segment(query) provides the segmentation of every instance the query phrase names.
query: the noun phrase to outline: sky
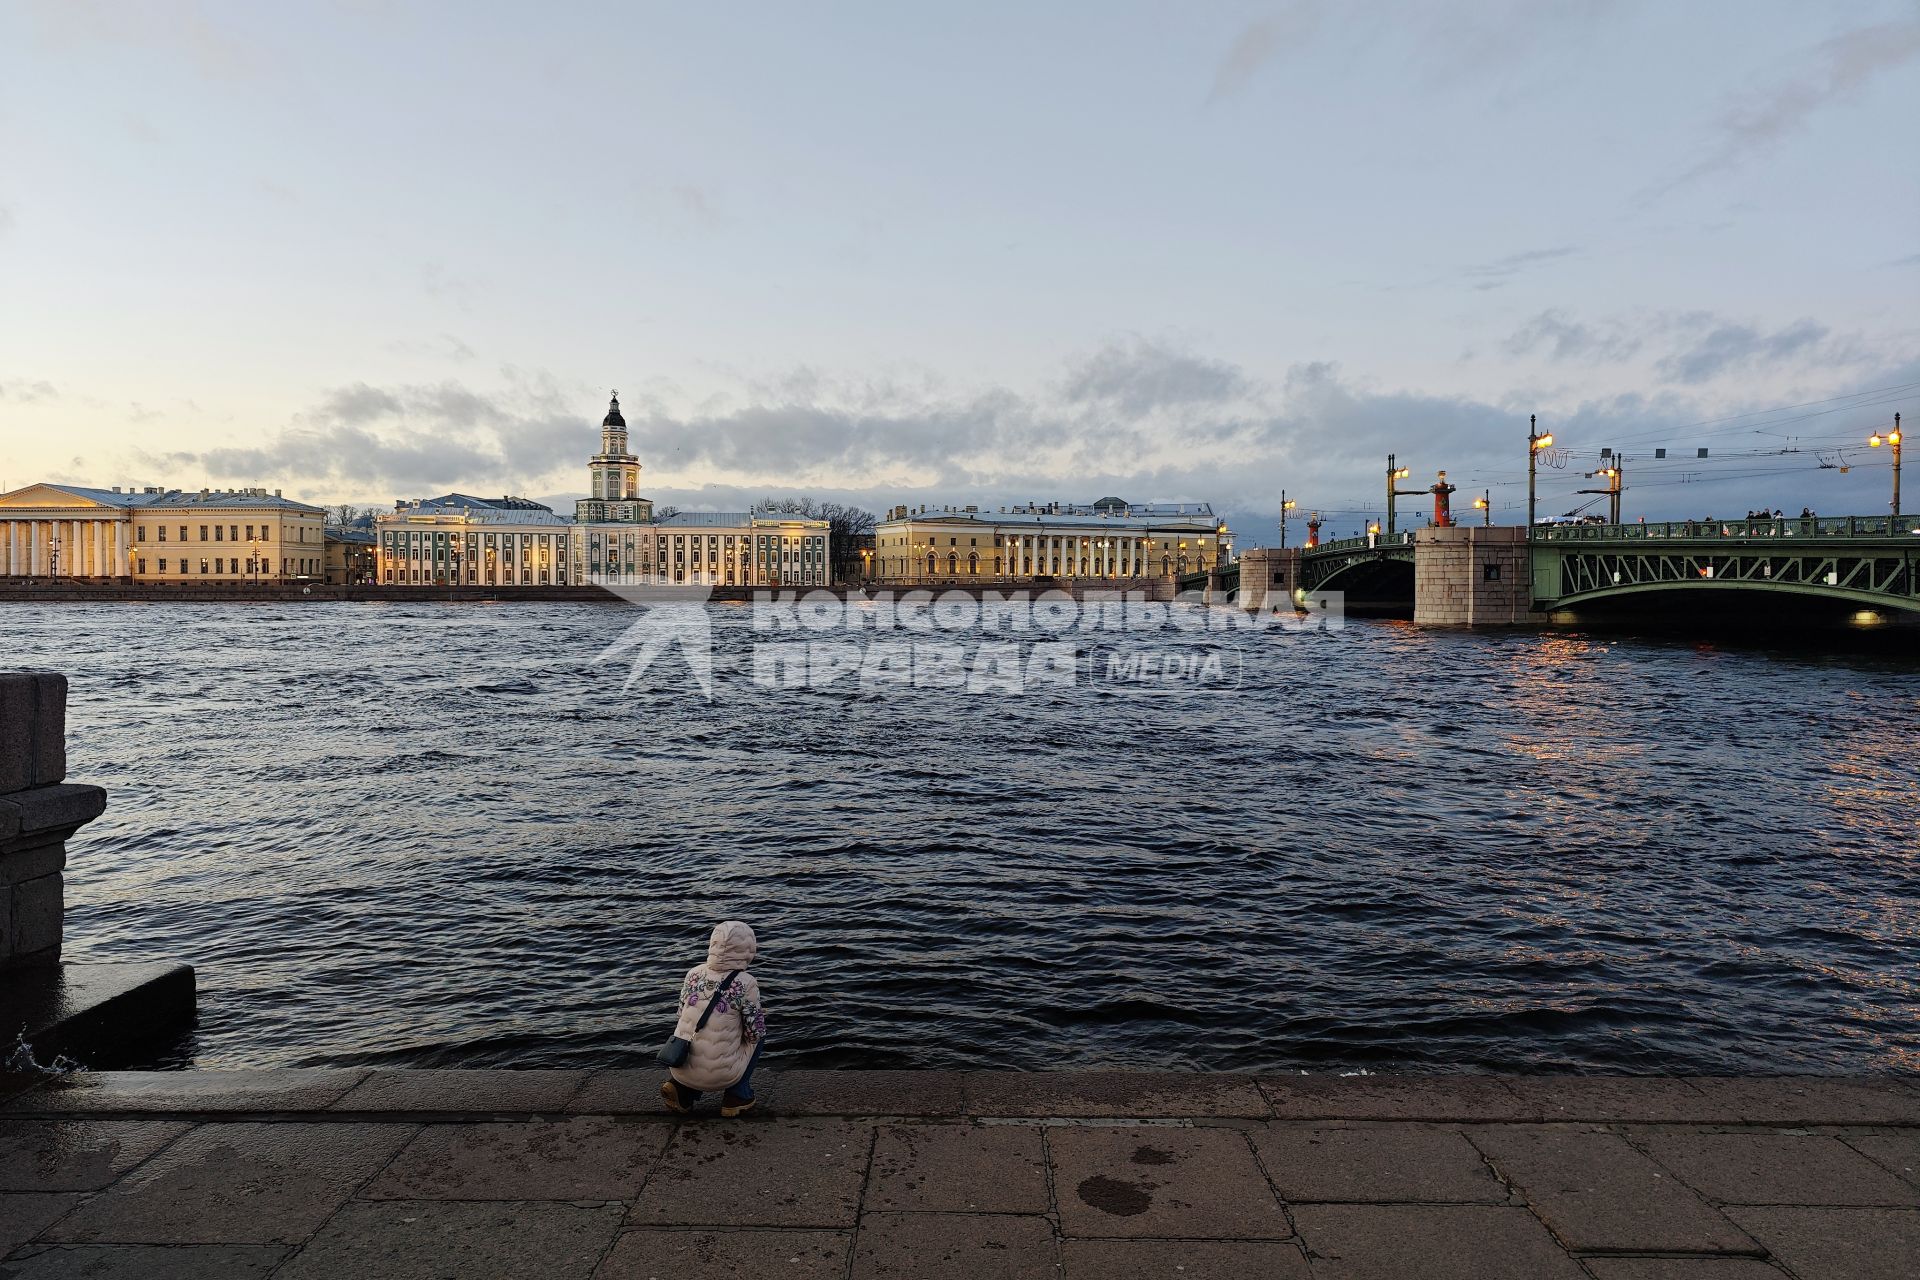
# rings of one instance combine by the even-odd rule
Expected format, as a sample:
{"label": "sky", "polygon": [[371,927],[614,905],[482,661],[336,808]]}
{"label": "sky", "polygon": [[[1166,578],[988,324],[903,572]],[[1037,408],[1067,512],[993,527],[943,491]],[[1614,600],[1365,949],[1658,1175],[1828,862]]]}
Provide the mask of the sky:
{"label": "sky", "polygon": [[0,6],[0,483],[276,487],[312,501],[377,505],[454,490],[566,502],[583,491],[610,389],[619,389],[648,496],[685,509],[735,510],[764,497],[805,495],[869,507],[1121,498],[1214,503],[1247,546],[1274,543],[1281,493],[1351,533],[1382,506],[1388,452],[1423,490],[1445,469],[1459,508],[1485,490],[1501,523],[1525,519],[1528,415],[1562,446],[1540,476],[1541,513],[1578,510],[1604,447],[1626,454],[1628,519],[1740,514],[1758,505],[1866,515],[1888,509],[1889,459],[1865,437],[1920,405],[1920,2],[1452,3],[567,4],[14,0]]}

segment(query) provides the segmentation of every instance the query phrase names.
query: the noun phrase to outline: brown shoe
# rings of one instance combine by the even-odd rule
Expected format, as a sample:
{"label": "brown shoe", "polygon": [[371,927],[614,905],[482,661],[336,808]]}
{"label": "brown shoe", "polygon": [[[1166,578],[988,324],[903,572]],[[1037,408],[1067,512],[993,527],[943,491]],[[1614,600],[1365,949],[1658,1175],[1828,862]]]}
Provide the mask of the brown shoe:
{"label": "brown shoe", "polygon": [[728,1093],[723,1095],[720,1111],[721,1116],[727,1118],[733,1118],[753,1109],[756,1105],[758,1099],[740,1099]]}
{"label": "brown shoe", "polygon": [[681,1101],[678,1085],[673,1080],[663,1081],[661,1088],[661,1093],[667,1107],[672,1111],[679,1114],[689,1114],[691,1109]]}

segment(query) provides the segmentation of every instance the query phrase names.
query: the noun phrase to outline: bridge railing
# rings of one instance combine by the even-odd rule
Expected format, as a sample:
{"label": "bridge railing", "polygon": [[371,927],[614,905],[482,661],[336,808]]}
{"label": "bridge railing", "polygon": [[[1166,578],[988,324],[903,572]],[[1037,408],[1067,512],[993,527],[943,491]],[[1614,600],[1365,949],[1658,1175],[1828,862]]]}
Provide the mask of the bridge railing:
{"label": "bridge railing", "polygon": [[1307,550],[1306,554],[1324,554],[1412,544],[1414,538],[1413,531],[1396,531],[1393,535],[1381,534],[1330,540],[1321,543],[1316,547]]}
{"label": "bridge railing", "polygon": [[1781,518],[1655,522],[1614,525],[1594,524],[1535,526],[1534,540],[1554,543],[1602,541],[1733,539],[1861,539],[1882,540],[1895,536],[1920,534],[1920,516],[1785,517]]}

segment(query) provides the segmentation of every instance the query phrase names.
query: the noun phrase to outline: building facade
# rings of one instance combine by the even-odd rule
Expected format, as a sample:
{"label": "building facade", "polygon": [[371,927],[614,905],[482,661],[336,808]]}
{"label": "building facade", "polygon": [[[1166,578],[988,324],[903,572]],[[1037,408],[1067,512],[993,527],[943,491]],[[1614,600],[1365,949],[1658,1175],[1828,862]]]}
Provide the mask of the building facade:
{"label": "building facade", "polygon": [[683,512],[665,516],[644,525],[613,524],[581,526],[577,535],[581,558],[576,580],[612,585],[759,586],[825,586],[831,581],[830,528],[828,521],[764,512],[730,513]]}
{"label": "building facade", "polygon": [[374,532],[361,527],[330,527],[324,529],[324,577],[328,585],[356,585],[376,583],[378,579],[377,539]]}
{"label": "building facade", "polygon": [[324,510],[260,488],[185,491],[151,487],[130,489],[38,484],[0,495],[0,568],[7,576],[106,579],[158,582],[319,580],[324,573]]}
{"label": "building facade", "polygon": [[378,581],[382,585],[551,586],[571,583],[575,525],[543,504],[518,496],[489,499],[453,492],[440,497],[395,503],[395,510],[375,518]]}
{"label": "building facade", "polygon": [[1104,498],[1092,504],[1032,504],[989,512],[973,507],[896,507],[876,526],[872,577],[880,582],[911,583],[978,580],[1093,579],[1117,581],[1167,578],[1217,567],[1233,558],[1233,533],[1207,504],[1132,504],[1118,498]]}

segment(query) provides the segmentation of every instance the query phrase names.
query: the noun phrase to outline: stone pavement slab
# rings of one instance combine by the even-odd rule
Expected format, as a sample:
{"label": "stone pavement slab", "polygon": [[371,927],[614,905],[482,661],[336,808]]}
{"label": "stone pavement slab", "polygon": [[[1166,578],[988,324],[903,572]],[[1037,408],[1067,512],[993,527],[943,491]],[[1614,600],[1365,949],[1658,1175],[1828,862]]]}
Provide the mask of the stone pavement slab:
{"label": "stone pavement slab", "polygon": [[170,1072],[82,1072],[43,1083],[40,1087],[10,1100],[3,1109],[16,1113],[255,1113],[323,1110],[368,1075],[365,1069],[283,1069],[267,1070],[201,1070]]}
{"label": "stone pavement slab", "polygon": [[851,1233],[823,1231],[769,1230],[718,1231],[637,1229],[623,1232],[593,1275],[593,1280],[713,1280],[731,1277],[754,1280],[777,1276],[781,1280],[841,1280],[846,1275]]}
{"label": "stone pavement slab", "polygon": [[593,1073],[582,1088],[565,1105],[570,1113],[595,1115],[638,1114],[670,1117],[674,1115],[665,1105],[659,1088],[666,1077],[662,1070],[656,1069],[610,1069]]}
{"label": "stone pavement slab", "polygon": [[1920,1210],[1881,1208],[1835,1208],[1769,1206],[1730,1208],[1729,1215],[1801,1280],[1911,1280],[1920,1274]]}
{"label": "stone pavement slab", "polygon": [[0,1264],[0,1280],[265,1280],[290,1251],[285,1247],[245,1245],[84,1245],[39,1247]]}
{"label": "stone pavement slab", "polygon": [[78,1193],[23,1193],[0,1193],[0,1257],[9,1250],[32,1239],[81,1202],[84,1197]]}
{"label": "stone pavement slab", "polygon": [[1403,1120],[1486,1122],[1538,1120],[1541,1107],[1518,1096],[1503,1077],[1469,1075],[1405,1076],[1294,1076],[1262,1077],[1259,1082],[1277,1119],[1399,1119]]}
{"label": "stone pavement slab", "polygon": [[1254,1146],[1279,1196],[1286,1202],[1508,1202],[1508,1188],[1497,1180],[1479,1151],[1457,1131],[1412,1125],[1325,1128],[1274,1123],[1254,1136]]}
{"label": "stone pavement slab", "polygon": [[1564,1243],[1573,1248],[1604,1251],[1759,1253],[1759,1248],[1720,1213],[1615,1133],[1578,1128],[1501,1126],[1470,1130],[1470,1137]]}
{"label": "stone pavement slab", "polygon": [[1913,1186],[1920,1187],[1920,1129],[1846,1134],[1844,1141]]}
{"label": "stone pavement slab", "polygon": [[1836,1138],[1823,1135],[1745,1132],[1707,1133],[1682,1131],[1649,1131],[1634,1135],[1639,1145],[1681,1180],[1710,1199],[1725,1203],[1821,1205],[1920,1205],[1920,1192]]}
{"label": "stone pavement slab", "polygon": [[533,1280],[588,1280],[619,1227],[623,1206],[498,1202],[354,1202],[340,1208],[315,1238],[275,1274],[274,1280]]}
{"label": "stone pavement slab", "polygon": [[1050,1209],[1046,1157],[1040,1130],[1031,1126],[931,1124],[880,1127],[877,1135],[864,1203],[867,1210],[1045,1214]]}
{"label": "stone pavement slab", "polygon": [[113,1120],[32,1120],[0,1119],[0,1191],[40,1191],[91,1190],[102,1188],[190,1128],[182,1122]]}
{"label": "stone pavement slab", "polygon": [[1739,1121],[1738,1108],[1726,1099],[1712,1099],[1684,1080],[1665,1076],[1631,1077],[1561,1076],[1519,1076],[1505,1079],[1508,1088],[1537,1112],[1539,1118],[1546,1121],[1589,1122],[1680,1122],[1696,1124]]}
{"label": "stone pavement slab", "polygon": [[1228,1127],[1182,1128],[1159,1126],[1058,1127],[1048,1132],[1048,1144],[1063,1234],[1073,1237],[1187,1237],[1232,1239],[1287,1238],[1293,1232],[1242,1131]]}
{"label": "stone pavement slab", "polygon": [[42,1241],[73,1243],[297,1243],[307,1238],[363,1183],[379,1170],[411,1135],[411,1127],[399,1125],[246,1122],[201,1125],[41,1234]]}
{"label": "stone pavement slab", "polygon": [[1252,1077],[1226,1075],[1096,1071],[1041,1073],[968,1073],[962,1076],[968,1114],[977,1116],[1115,1118],[1268,1117],[1271,1108]]}
{"label": "stone pavement slab", "polygon": [[779,1115],[931,1116],[958,1117],[967,1112],[961,1072],[878,1070],[855,1072],[817,1071],[784,1071],[769,1073],[764,1088],[758,1074],[754,1081],[763,1109]]}
{"label": "stone pavement slab", "polygon": [[559,1111],[583,1088],[590,1074],[582,1070],[395,1069],[376,1070],[331,1104],[330,1110],[356,1112],[407,1112],[460,1114],[491,1113],[523,1113]]}
{"label": "stone pavement slab", "polygon": [[1317,1280],[1584,1280],[1583,1272],[1532,1214],[1520,1207],[1468,1205],[1450,1206],[1342,1205],[1301,1205],[1293,1211]]}
{"label": "stone pavement slab", "polygon": [[1595,1256],[1584,1259],[1584,1264],[1595,1280],[1787,1280],[1786,1273],[1766,1262],[1751,1258],[1719,1257],[1611,1257]]}
{"label": "stone pavement slab", "polygon": [[877,1213],[863,1214],[855,1249],[851,1280],[1058,1280],[1059,1271],[1051,1221],[1039,1216]]}
{"label": "stone pavement slab", "polygon": [[632,1210],[632,1226],[674,1225],[851,1228],[855,1223],[873,1142],[873,1126],[849,1121],[809,1118],[761,1123],[690,1123],[680,1125]]}
{"label": "stone pavement slab", "polygon": [[1740,1122],[1783,1127],[1797,1125],[1827,1125],[1920,1124],[1920,1088],[1892,1079],[1808,1077],[1683,1077],[1711,1103]]}
{"label": "stone pavement slab", "polygon": [[1104,1240],[1076,1239],[1061,1242],[1065,1280],[1312,1280],[1303,1249],[1295,1242],[1176,1240]]}
{"label": "stone pavement slab", "polygon": [[359,1199],[455,1200],[617,1200],[634,1198],[673,1133],[672,1126],[657,1120],[625,1117],[575,1117],[533,1121],[430,1125],[423,1127],[360,1195]]}

